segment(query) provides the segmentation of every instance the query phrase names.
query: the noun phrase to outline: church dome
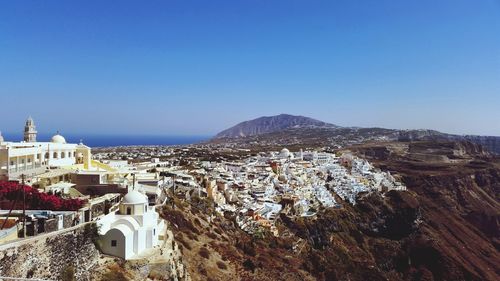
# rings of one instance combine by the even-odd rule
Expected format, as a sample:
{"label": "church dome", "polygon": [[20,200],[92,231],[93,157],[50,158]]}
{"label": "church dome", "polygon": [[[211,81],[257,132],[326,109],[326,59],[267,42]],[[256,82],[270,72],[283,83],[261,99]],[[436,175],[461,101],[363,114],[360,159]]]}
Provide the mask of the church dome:
{"label": "church dome", "polygon": [[280,156],[284,158],[288,158],[290,154],[290,152],[287,148],[283,148],[280,153]]}
{"label": "church dome", "polygon": [[128,192],[124,197],[122,203],[125,204],[144,204],[148,202],[147,197],[139,192],[135,190]]}
{"label": "church dome", "polygon": [[57,134],[53,136],[51,140],[52,143],[56,143],[65,144],[66,142],[65,138],[59,134]]}

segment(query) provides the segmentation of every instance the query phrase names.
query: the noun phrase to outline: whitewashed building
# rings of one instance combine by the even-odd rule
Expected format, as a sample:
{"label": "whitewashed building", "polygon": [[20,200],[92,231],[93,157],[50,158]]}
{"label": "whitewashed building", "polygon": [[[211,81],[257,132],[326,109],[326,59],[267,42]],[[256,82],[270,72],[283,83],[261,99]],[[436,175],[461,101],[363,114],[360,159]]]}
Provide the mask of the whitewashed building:
{"label": "whitewashed building", "polygon": [[141,254],[144,250],[152,248],[159,244],[159,238],[165,227],[164,222],[160,217],[153,207],[148,206],[148,200],[145,195],[135,190],[133,190],[125,195],[119,206],[119,210],[108,214],[99,220],[97,223],[99,229],[101,248],[103,253],[119,257],[127,260],[132,258],[137,255]]}
{"label": "whitewashed building", "polygon": [[36,142],[36,135],[37,133],[33,119],[30,117],[26,122],[23,142],[6,142],[0,133],[0,180],[14,180],[19,178],[21,174],[30,177],[43,173],[49,168],[55,168],[82,164],[84,169],[88,169],[91,165],[91,149],[81,143],[77,144],[67,143],[65,138],[59,134],[54,135],[49,142]]}

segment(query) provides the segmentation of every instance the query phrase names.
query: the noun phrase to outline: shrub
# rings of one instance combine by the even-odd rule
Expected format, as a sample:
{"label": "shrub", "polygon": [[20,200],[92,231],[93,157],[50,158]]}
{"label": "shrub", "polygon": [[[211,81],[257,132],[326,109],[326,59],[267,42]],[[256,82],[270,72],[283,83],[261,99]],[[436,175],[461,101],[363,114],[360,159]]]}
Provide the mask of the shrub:
{"label": "shrub", "polygon": [[75,274],[75,268],[71,265],[69,265],[65,267],[61,273],[60,279],[63,281],[76,281]]}
{"label": "shrub", "polygon": [[199,269],[198,270],[199,273],[203,276],[207,276],[207,271],[203,265],[200,265]]}
{"label": "shrub", "polygon": [[205,234],[210,238],[215,240],[216,238],[217,240],[217,235],[211,232],[209,232]]}
{"label": "shrub", "polygon": [[216,263],[218,268],[224,270],[228,269],[227,268],[227,267],[225,263],[221,261],[217,261],[217,263]]}
{"label": "shrub", "polygon": [[181,245],[188,250],[191,250],[192,248],[188,241],[186,241],[181,237],[180,236],[177,240],[179,243],[180,241],[180,245],[178,246],[182,246]]}
{"label": "shrub", "polygon": [[126,281],[130,280],[126,275],[126,273],[123,268],[121,268],[118,264],[114,264],[109,267],[107,272],[101,276],[101,281],[111,281],[109,280],[118,281]]}
{"label": "shrub", "polygon": [[122,272],[118,271],[108,271],[108,272],[104,274],[101,280],[103,281],[107,281],[111,280],[116,281],[129,281],[129,280]]}
{"label": "shrub", "polygon": [[246,259],[244,263],[243,261],[243,265],[247,271],[248,270],[254,271],[256,267],[254,263],[253,264],[252,260],[248,259],[247,260]]}
{"label": "shrub", "polygon": [[207,248],[203,247],[202,246],[199,250],[199,255],[204,258],[207,259],[209,259],[210,255],[210,254]]}

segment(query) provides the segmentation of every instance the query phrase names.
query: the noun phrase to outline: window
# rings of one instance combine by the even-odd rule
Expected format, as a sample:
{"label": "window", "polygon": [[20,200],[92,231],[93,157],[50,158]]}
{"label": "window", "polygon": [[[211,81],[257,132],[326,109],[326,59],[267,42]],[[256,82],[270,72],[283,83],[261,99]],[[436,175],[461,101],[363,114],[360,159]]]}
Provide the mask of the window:
{"label": "window", "polygon": [[129,207],[127,207],[127,215],[131,215],[131,208]]}
{"label": "window", "polygon": [[153,235],[156,235],[155,230],[154,228],[153,231]]}
{"label": "window", "polygon": [[50,155],[48,152],[46,153],[45,154],[45,159],[49,159]]}
{"label": "window", "polygon": [[111,247],[116,247],[117,245],[117,240],[111,240]]}
{"label": "window", "polygon": [[13,166],[14,166],[14,161],[10,161],[10,165]]}
{"label": "window", "polygon": [[31,158],[28,158],[27,161],[29,163],[31,163]]}
{"label": "window", "polygon": [[65,152],[62,152],[61,154],[61,158],[65,158]]}
{"label": "window", "polygon": [[58,156],[57,152],[54,152],[53,154],[53,158],[58,158]]}

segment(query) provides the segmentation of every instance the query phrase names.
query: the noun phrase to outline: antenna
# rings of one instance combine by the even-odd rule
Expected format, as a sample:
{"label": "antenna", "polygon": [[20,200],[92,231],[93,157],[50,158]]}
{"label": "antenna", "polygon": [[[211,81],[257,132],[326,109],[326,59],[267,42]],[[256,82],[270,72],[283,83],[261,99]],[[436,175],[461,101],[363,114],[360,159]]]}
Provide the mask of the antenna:
{"label": "antenna", "polygon": [[26,200],[25,183],[25,175],[23,174],[21,175],[22,181],[22,187],[21,185],[23,192],[23,238],[26,238],[26,216],[25,212],[26,208]]}

